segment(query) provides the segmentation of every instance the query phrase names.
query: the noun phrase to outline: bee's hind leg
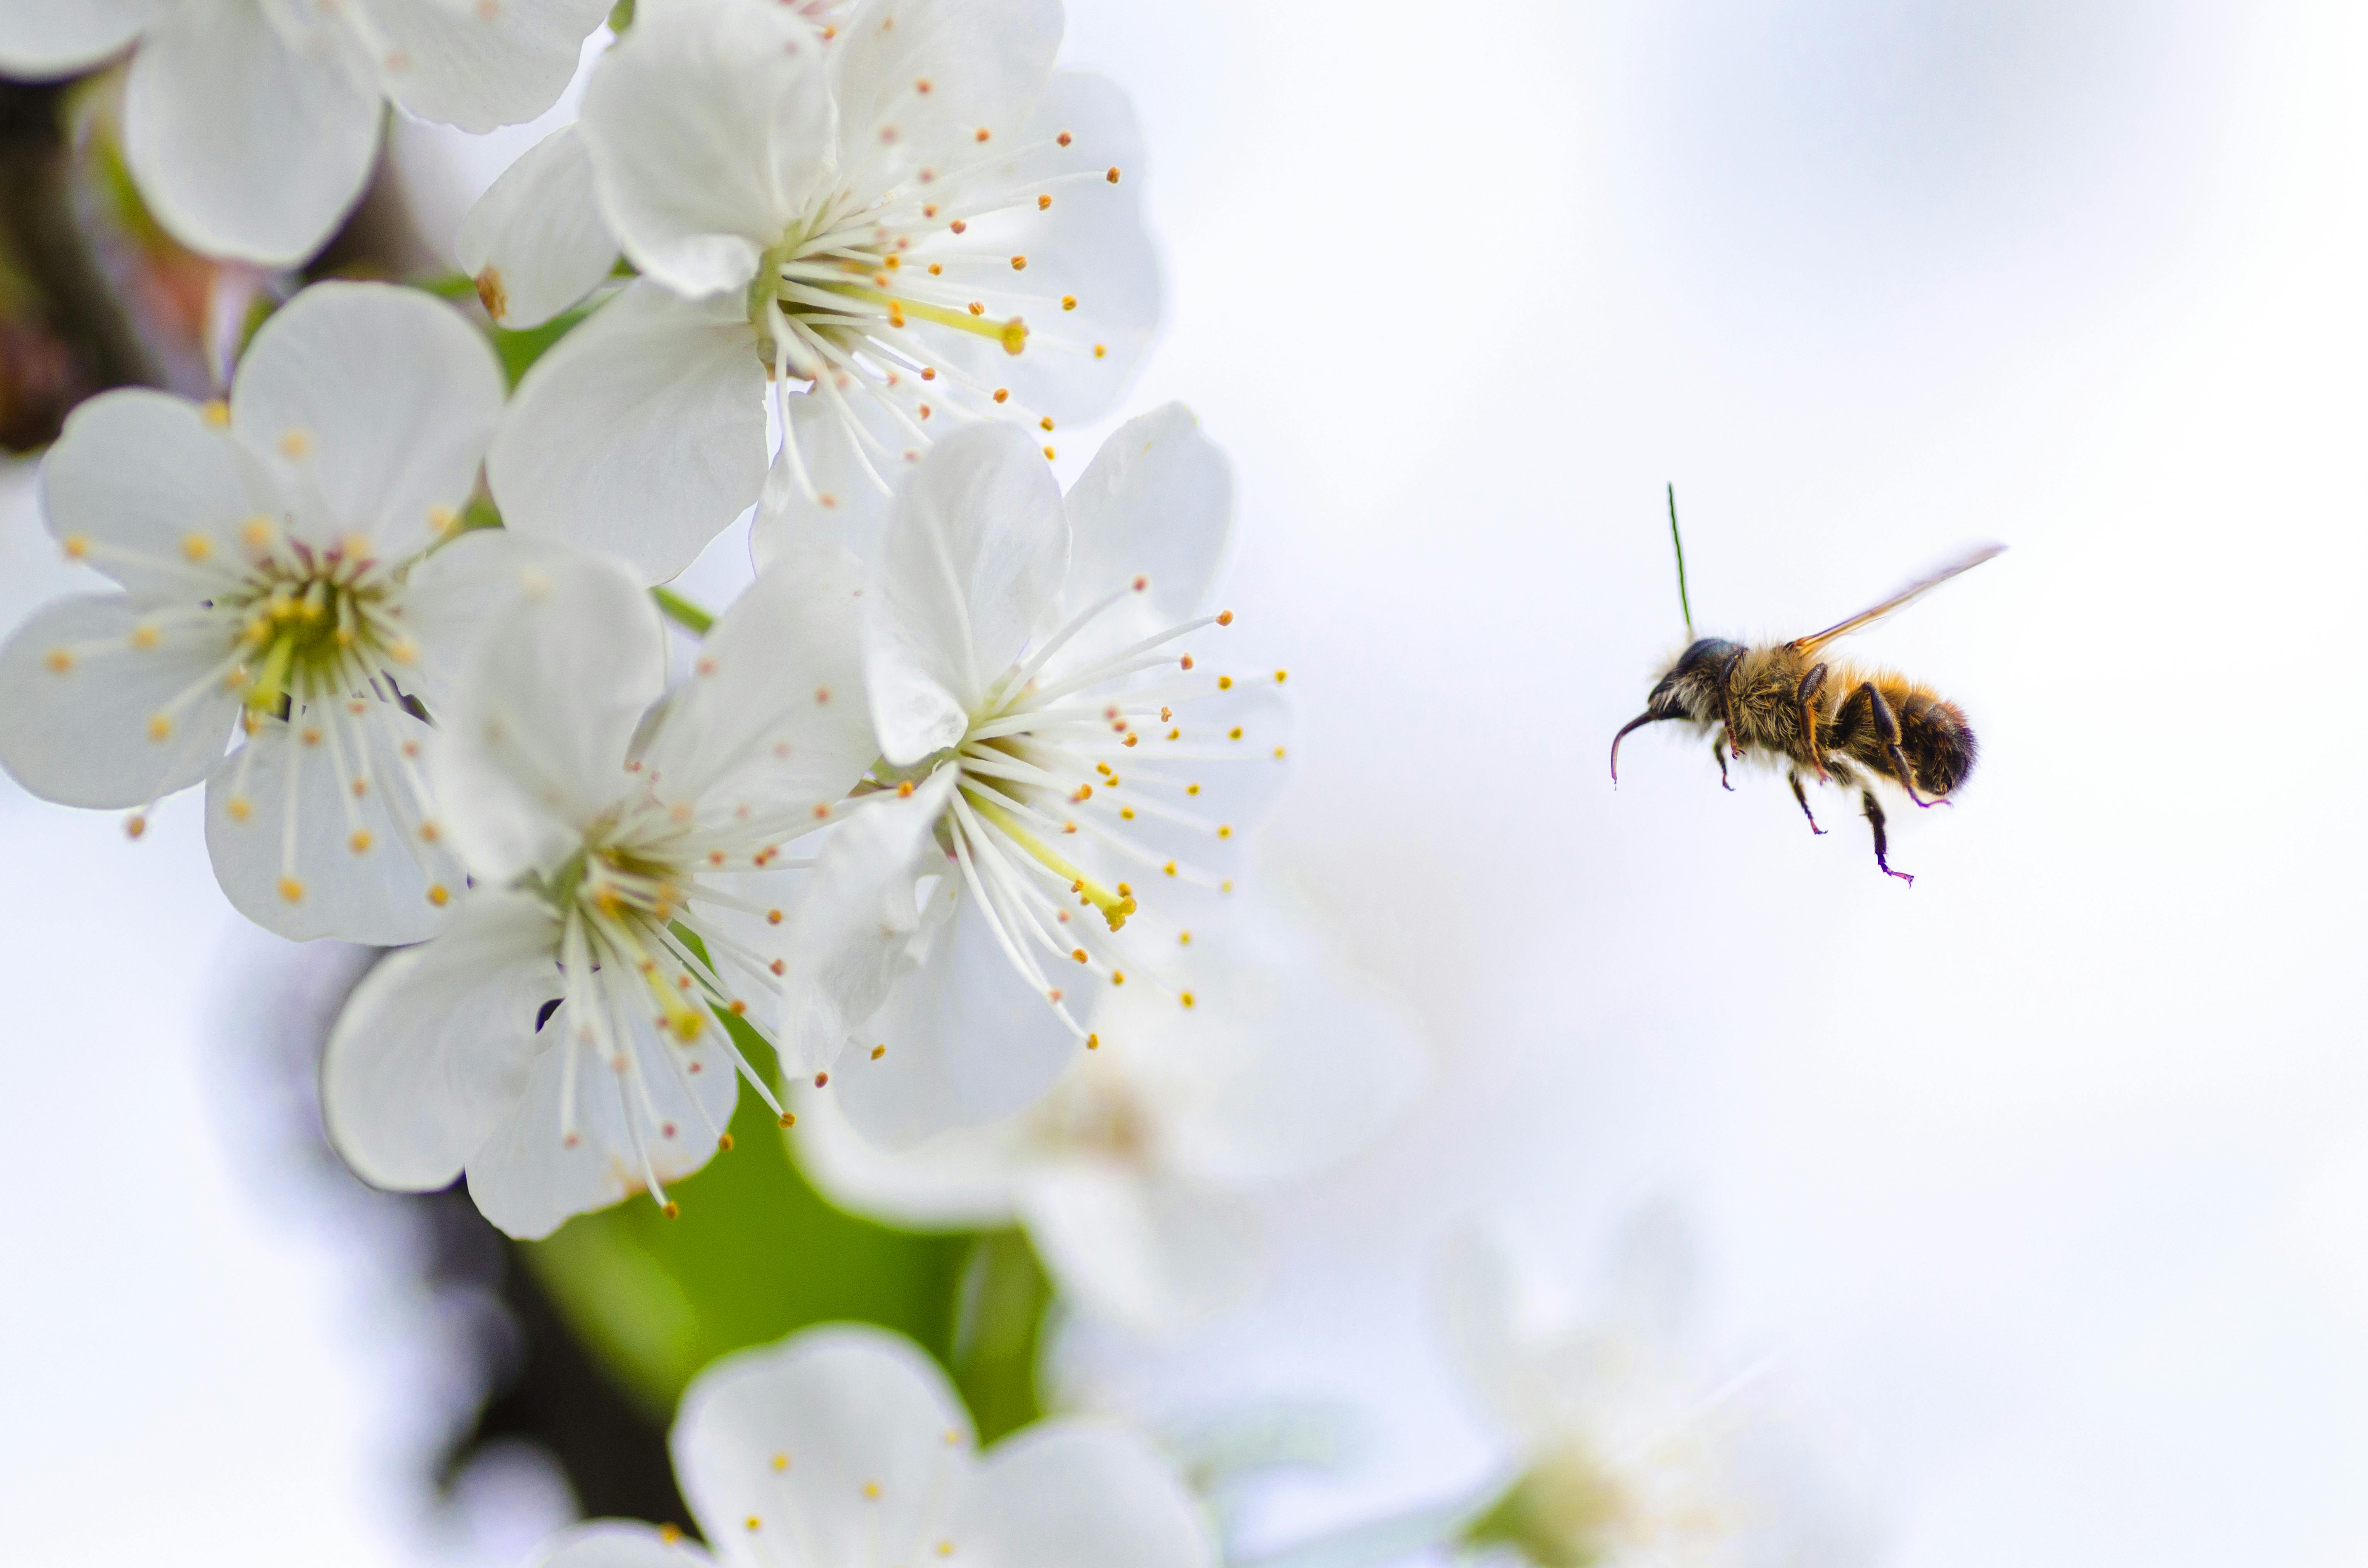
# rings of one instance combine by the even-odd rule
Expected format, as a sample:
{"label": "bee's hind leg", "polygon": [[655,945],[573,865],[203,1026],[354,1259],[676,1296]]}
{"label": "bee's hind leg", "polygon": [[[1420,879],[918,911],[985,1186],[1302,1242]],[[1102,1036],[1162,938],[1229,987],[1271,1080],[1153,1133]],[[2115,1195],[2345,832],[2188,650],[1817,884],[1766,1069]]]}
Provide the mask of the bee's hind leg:
{"label": "bee's hind leg", "polygon": [[1788,778],[1793,793],[1804,812],[1814,834],[1823,835],[1827,831],[1817,824],[1805,796],[1804,777],[1796,767],[1788,772]]}
{"label": "bee's hind leg", "polygon": [[1853,700],[1861,696],[1869,699],[1871,716],[1885,755],[1896,772],[1897,780],[1912,802],[1921,808],[1948,803],[1942,801],[1927,799],[1917,790],[1913,773],[1902,749],[1900,726],[1891,706],[1873,682],[1862,683],[1853,696]]}
{"label": "bee's hind leg", "polygon": [[1873,790],[1869,789],[1861,791],[1863,813],[1872,830],[1874,852],[1878,866],[1886,875],[1901,880],[1912,885],[1914,875],[1895,869],[1888,865],[1886,857],[1887,842],[1885,828],[1885,816]]}
{"label": "bee's hind leg", "polygon": [[1713,757],[1719,767],[1722,788],[1729,792],[1733,792],[1734,787],[1730,781],[1727,763],[1728,732],[1722,731],[1713,737]]}

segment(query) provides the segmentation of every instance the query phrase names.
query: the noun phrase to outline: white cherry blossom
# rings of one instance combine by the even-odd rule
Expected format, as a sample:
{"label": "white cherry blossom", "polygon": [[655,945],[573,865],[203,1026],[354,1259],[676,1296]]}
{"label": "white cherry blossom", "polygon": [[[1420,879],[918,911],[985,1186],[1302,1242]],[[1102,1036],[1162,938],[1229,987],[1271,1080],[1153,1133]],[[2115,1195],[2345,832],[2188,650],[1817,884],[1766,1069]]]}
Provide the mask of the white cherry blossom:
{"label": "white cherry blossom", "polygon": [[202,405],[154,391],[113,391],[78,407],[43,467],[44,517],[67,554],[116,579],[121,592],[65,597],[35,613],[0,650],[0,762],[34,794],[81,807],[139,808],[199,780],[208,782],[208,841],[223,890],[245,915],[284,936],[392,943],[425,937],[465,883],[438,835],[417,759],[427,723],[506,569],[551,547],[482,533],[451,540],[502,403],[502,377],[490,348],[454,310],[421,293],[374,284],[324,283],[303,291],[263,325],[243,360],[228,402]]}
{"label": "white cherry blossom", "polygon": [[884,1151],[852,1132],[828,1092],[806,1094],[791,1141],[809,1176],[839,1205],[906,1227],[978,1229],[1021,1223],[1063,1296],[1086,1313],[1146,1335],[1175,1333],[1247,1298],[1261,1276],[1258,1197],[1346,1158],[1405,1109],[1419,1081],[1422,1056],[1412,1031],[1394,1009],[1328,968],[1315,943],[1288,922],[1255,904],[1184,943],[1202,1003],[1190,1011],[1143,986],[1118,987],[1104,1000],[1098,1024],[1107,1039],[1073,1065],[1037,1106],[989,1127],[948,1131],[906,1151]]}
{"label": "white cherry blossom", "polygon": [[1705,1378],[1683,1352],[1681,1328],[1691,1268],[1683,1235],[1668,1213],[1649,1210],[1631,1220],[1614,1250],[1590,1312],[1579,1317],[1541,1311],[1535,1286],[1517,1278],[1500,1242],[1473,1231],[1455,1235],[1443,1251],[1436,1282],[1449,1350],[1513,1455],[1508,1484],[1464,1530],[1465,1542],[1545,1568],[1784,1568],[1806,1562],[1842,1568],[1865,1561],[1864,1543],[1832,1506],[1793,1432],[1754,1387],[1755,1377]]}
{"label": "white cherry blossom", "polygon": [[481,1210],[512,1235],[541,1236],[570,1216],[645,1189],[665,1204],[665,1183],[698,1169],[726,1137],[739,1073],[771,1100],[712,1012],[726,1007],[763,1031],[785,948],[783,845],[830,820],[873,754],[857,669],[854,565],[842,552],[793,561],[761,577],[708,632],[689,683],[663,700],[666,636],[648,597],[621,564],[587,555],[545,562],[479,642],[439,721],[428,763],[452,844],[479,884],[446,933],[387,960],[357,988],[326,1046],[323,1097],[331,1141],[359,1176],[385,1188],[432,1190],[464,1171]]}
{"label": "white cherry blossom", "polygon": [[1216,1568],[1217,1555],[1208,1527],[1173,1464],[1131,1430],[1112,1424],[1068,1418],[1039,1423],[978,1454],[969,1417],[941,1369],[905,1338],[876,1328],[838,1324],[803,1331],[778,1344],[730,1355],[703,1369],[686,1391],[669,1439],[677,1482],[711,1549],[688,1544],[675,1530],[606,1520],[564,1531],[535,1561],[541,1568],[880,1568],[947,1561],[986,1568]]}
{"label": "white cherry blossom", "polygon": [[166,227],[197,250],[278,266],[301,261],[318,248],[361,194],[377,154],[388,99],[408,112],[478,132],[532,119],[552,106],[575,73],[582,43],[608,14],[609,0],[0,0],[0,74],[42,78],[83,71],[135,44],[126,88],[125,153],[144,199]]}
{"label": "white cherry blossom", "polygon": [[882,756],[873,781],[899,794],[836,833],[798,906],[783,1041],[793,1070],[825,1073],[852,1041],[853,1067],[831,1079],[856,1125],[875,1140],[897,1143],[1007,1115],[1032,1102],[1095,1035],[1089,1021],[1101,994],[1130,984],[1189,1009],[1197,994],[1172,971],[1186,913],[1230,888],[1229,868],[1286,770],[1282,671],[1235,674],[1202,664],[1185,640],[1233,618],[1203,608],[1230,523],[1231,479],[1225,460],[1180,405],[1168,405],[1114,432],[1065,501],[1023,434],[979,424],[936,446],[900,492],[882,544],[864,629],[869,699]]}
{"label": "white cherry blossom", "polygon": [[1099,76],[1052,69],[1063,26],[1059,0],[866,0],[834,28],[791,9],[734,0],[678,0],[639,19],[592,74],[578,126],[547,142],[497,183],[464,228],[460,251],[495,319],[519,326],[551,315],[607,277],[620,249],[642,275],[542,358],[525,379],[488,462],[493,491],[511,526],[620,553],[655,579],[672,575],[757,497],[768,465],[768,403],[781,429],[797,504],[874,527],[893,487],[942,429],[982,418],[1019,425],[1049,451],[1058,425],[1105,414],[1123,392],[1160,311],[1156,265],[1133,198],[1141,142],[1125,97]]}

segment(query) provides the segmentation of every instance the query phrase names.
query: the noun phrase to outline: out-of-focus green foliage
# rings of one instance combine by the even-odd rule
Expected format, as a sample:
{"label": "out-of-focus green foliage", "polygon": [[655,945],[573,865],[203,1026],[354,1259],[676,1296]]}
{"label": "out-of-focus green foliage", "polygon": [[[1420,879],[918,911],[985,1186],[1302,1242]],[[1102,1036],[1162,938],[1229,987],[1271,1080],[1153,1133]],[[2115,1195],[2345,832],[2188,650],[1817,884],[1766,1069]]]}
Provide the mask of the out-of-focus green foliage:
{"label": "out-of-focus green foliage", "polygon": [[487,329],[509,382],[513,388],[540,357],[589,313],[590,306],[576,306],[538,326],[518,331],[496,327]]}
{"label": "out-of-focus green foliage", "polygon": [[[581,1339],[655,1419],[666,1422],[688,1380],[714,1358],[825,1321],[866,1321],[906,1334],[949,1367],[987,1441],[1039,1415],[1034,1363],[1050,1289],[1024,1238],[1015,1232],[972,1235],[919,1235],[855,1218],[830,1207],[799,1175],[767,1106],[744,1088],[731,1129],[734,1146],[667,1192],[679,1204],[679,1217],[669,1221],[646,1196],[572,1221],[546,1241],[521,1248],[539,1279]],[[770,1069],[770,1054],[751,1030],[731,1019],[735,1042],[760,1073]]]}

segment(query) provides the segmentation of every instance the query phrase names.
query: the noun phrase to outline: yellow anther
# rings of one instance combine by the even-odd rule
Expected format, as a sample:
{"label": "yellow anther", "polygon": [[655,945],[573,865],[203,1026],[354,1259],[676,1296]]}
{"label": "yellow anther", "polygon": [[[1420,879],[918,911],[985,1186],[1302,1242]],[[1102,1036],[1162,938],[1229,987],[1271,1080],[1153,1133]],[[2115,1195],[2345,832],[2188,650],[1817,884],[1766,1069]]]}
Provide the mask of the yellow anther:
{"label": "yellow anther", "polygon": [[682,1538],[682,1532],[679,1528],[670,1523],[663,1523],[658,1526],[657,1532],[662,1544],[670,1545],[677,1543]]}
{"label": "yellow anther", "polygon": [[1043,457],[1049,460],[1056,459],[1056,449],[1048,445],[1042,449]]}
{"label": "yellow anther", "polygon": [[459,514],[452,508],[440,505],[428,507],[427,519],[438,533],[449,531],[457,527],[461,519]]}
{"label": "yellow anther", "polygon": [[134,649],[147,649],[155,647],[161,639],[160,631],[154,624],[144,622],[135,628],[130,639],[131,644]]}
{"label": "yellow anther", "polygon": [[70,672],[74,666],[74,659],[70,650],[62,647],[50,650],[44,656],[44,666],[51,672],[62,675]]}
{"label": "yellow anther", "polygon": [[679,1218],[680,1209],[678,1203],[672,1200],[668,1200],[661,1206],[662,1216],[669,1220]]}
{"label": "yellow anther", "polygon": [[1098,1033],[1088,1033],[1085,1043],[1087,1049],[1092,1050],[1099,1049],[1099,1042]]}
{"label": "yellow anther", "polygon": [[245,823],[250,820],[253,809],[251,800],[244,795],[232,795],[225,802],[226,812],[233,822]]}
{"label": "yellow anther", "polygon": [[1080,948],[1073,949],[1071,955],[1074,960],[1081,964],[1088,962],[1088,956],[1085,949]]}
{"label": "yellow anther", "polygon": [[1288,677],[1288,672],[1284,669],[1278,668],[1274,673],[1274,681],[1279,685],[1285,683]]}
{"label": "yellow anther", "polygon": [[282,434],[279,442],[279,450],[290,460],[302,460],[313,450],[313,437],[310,432],[302,428],[290,428]]}
{"label": "yellow anther", "polygon": [[1234,613],[1228,609],[1220,612],[1215,618],[1216,624],[1223,626],[1229,626],[1234,619]]}
{"label": "yellow anther", "polygon": [[227,427],[230,423],[231,415],[229,406],[225,401],[221,399],[211,399],[200,405],[200,413],[202,419],[208,426],[218,429]]}
{"label": "yellow anther", "polygon": [[771,1468],[777,1472],[785,1472],[790,1467],[791,1463],[790,1457],[785,1453],[777,1453],[771,1459]]}
{"label": "yellow anther", "polygon": [[450,896],[448,889],[441,883],[431,884],[427,892],[427,898],[431,904],[440,908],[447,905]]}
{"label": "yellow anther", "polygon": [[1233,830],[1229,824],[1221,824],[1217,829],[1217,836],[1222,839],[1230,839]]}
{"label": "yellow anther", "polygon": [[1133,809],[1130,806],[1121,806],[1120,813],[1122,820],[1133,821],[1136,814]]}
{"label": "yellow anther", "polygon": [[202,533],[192,532],[186,535],[181,542],[184,556],[191,562],[203,562],[211,556],[213,547],[211,539]]}
{"label": "yellow anther", "polygon": [[1192,993],[1188,991],[1179,994],[1179,1000],[1182,1006],[1189,1009],[1196,1006],[1196,1000]]}
{"label": "yellow anther", "polygon": [[370,849],[373,842],[372,835],[366,830],[358,829],[351,834],[348,840],[350,852],[358,855],[365,853]]}
{"label": "yellow anther", "polygon": [[1178,935],[1178,946],[1189,946],[1191,941],[1191,933],[1188,930],[1181,930]]}
{"label": "yellow anther", "polygon": [[1006,323],[1000,335],[1001,343],[1008,354],[1016,356],[1024,351],[1028,331],[1021,318],[1015,316]]}
{"label": "yellow anther", "polygon": [[1073,137],[1071,132],[1065,130],[1058,133],[1056,139],[1057,144],[1064,148],[1072,144]]}
{"label": "yellow anther", "polygon": [[1198,782],[1187,784],[1186,792],[1190,796],[1196,796],[1200,792],[1201,787]]}
{"label": "yellow anther", "polygon": [[1047,433],[1052,432],[1055,427],[1054,420],[1048,416],[1040,418],[1040,427]]}
{"label": "yellow anther", "polygon": [[1125,976],[1122,971],[1113,971],[1111,978],[1113,985],[1124,984]]}
{"label": "yellow anther", "polygon": [[80,561],[86,557],[89,548],[87,537],[79,533],[67,535],[62,541],[63,551],[70,560]]}
{"label": "yellow anther", "polygon": [[1108,182],[1113,184],[1119,183],[1121,178],[1121,169],[1114,165],[1109,168],[1105,176]]}
{"label": "yellow anther", "polygon": [[1027,257],[1023,255],[1016,255],[1009,258],[1011,267],[1014,271],[1021,271],[1025,269],[1027,265]]}
{"label": "yellow anther", "polygon": [[1171,878],[1178,875],[1177,863],[1171,860],[1164,865],[1163,869],[1164,873]]}
{"label": "yellow anther", "polygon": [[1273,752],[1274,759],[1282,760],[1286,755],[1286,749],[1281,746],[1276,746]]}
{"label": "yellow anther", "polygon": [[1231,676],[1221,675],[1218,678],[1218,687],[1220,690],[1227,690],[1231,688],[1234,683]]}
{"label": "yellow anther", "polygon": [[1062,309],[1065,312],[1072,312],[1077,307],[1077,298],[1073,295],[1064,295],[1061,301]]}
{"label": "yellow anther", "polygon": [[1244,731],[1241,726],[1235,726],[1228,731],[1229,739],[1238,741],[1243,738]]}
{"label": "yellow anther", "polygon": [[871,1060],[877,1061],[884,1057],[886,1048],[884,1044],[876,1044],[870,1053]]}
{"label": "yellow anther", "polygon": [[241,539],[249,549],[261,550],[270,542],[275,530],[269,519],[259,515],[247,519],[241,527]]}
{"label": "yellow anther", "polygon": [[984,302],[975,301],[969,303],[967,308],[973,316],[984,316],[985,308]]}
{"label": "yellow anther", "polygon": [[1039,210],[1048,210],[1053,203],[1053,199],[1050,194],[1040,194],[1037,199],[1037,203]]}
{"label": "yellow anther", "polygon": [[1107,346],[1099,343],[1093,346],[1093,355],[1098,359],[1105,358],[1107,354]]}
{"label": "yellow anther", "polygon": [[278,882],[278,891],[283,901],[291,903],[300,903],[304,895],[304,886],[300,881],[292,877],[281,877]]}
{"label": "yellow anther", "polygon": [[867,1482],[863,1487],[863,1495],[869,1500],[878,1500],[882,1494],[882,1489],[877,1482]]}
{"label": "yellow anther", "polygon": [[999,404],[1008,400],[1008,389],[997,387],[993,392],[993,401]]}
{"label": "yellow anther", "polygon": [[169,738],[173,730],[173,724],[169,716],[161,712],[151,716],[146,726],[148,737],[154,742],[163,742]]}
{"label": "yellow anther", "polygon": [[147,824],[146,816],[138,812],[134,812],[127,817],[124,825],[127,837],[133,840],[139,840],[144,834]]}

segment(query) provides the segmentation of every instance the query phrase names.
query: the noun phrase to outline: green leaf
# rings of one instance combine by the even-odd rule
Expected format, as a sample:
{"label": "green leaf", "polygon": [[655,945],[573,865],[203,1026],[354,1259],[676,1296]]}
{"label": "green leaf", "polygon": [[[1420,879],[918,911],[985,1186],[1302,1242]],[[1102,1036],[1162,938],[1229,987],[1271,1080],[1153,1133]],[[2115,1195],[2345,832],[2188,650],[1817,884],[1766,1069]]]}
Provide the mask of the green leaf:
{"label": "green leaf", "polygon": [[592,307],[585,305],[573,308],[535,327],[520,330],[491,327],[487,329],[508,381],[513,390],[529,368],[567,333],[587,316]]}

